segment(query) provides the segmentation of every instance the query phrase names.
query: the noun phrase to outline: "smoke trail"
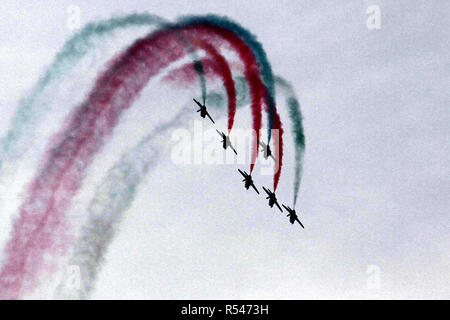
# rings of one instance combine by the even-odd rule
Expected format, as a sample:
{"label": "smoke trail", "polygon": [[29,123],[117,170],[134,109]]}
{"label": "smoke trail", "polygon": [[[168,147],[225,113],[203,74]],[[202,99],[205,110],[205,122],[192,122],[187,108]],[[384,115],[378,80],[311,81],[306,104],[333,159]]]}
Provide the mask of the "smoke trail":
{"label": "smoke trail", "polygon": [[[109,170],[107,176],[100,184],[88,208],[88,220],[81,229],[81,235],[75,246],[73,254],[68,264],[79,266],[82,273],[81,278],[81,287],[75,290],[69,286],[66,278],[62,279],[55,293],[56,298],[73,299],[87,299],[92,291],[103,261],[106,251],[115,235],[124,212],[128,209],[134,199],[137,188],[142,179],[157,163],[161,152],[155,141],[173,128],[179,127],[186,123],[186,119],[192,115],[191,108],[185,107],[169,122],[155,128],[130,151],[126,151],[119,161]],[[227,68],[231,77],[227,61],[212,47],[208,44],[199,42],[192,39],[190,40],[210,54],[214,59],[201,59],[201,65],[206,67],[210,74],[221,77],[229,100],[233,98],[236,109],[236,91],[230,94],[228,75],[223,69]],[[196,61],[187,65],[194,67],[190,70],[195,71]],[[246,100],[241,98],[239,107],[245,105]],[[191,76],[189,78],[181,77],[186,82],[195,78]],[[210,99],[211,103],[209,107],[214,107],[214,99]],[[234,90],[233,78],[231,82]]]}
{"label": "smoke trail", "polygon": [[[279,114],[276,110],[274,119],[273,128],[277,133],[276,139],[274,141],[275,158],[274,171],[274,178],[273,187],[276,191],[280,177],[283,157],[283,142],[282,137],[284,132]],[[171,81],[191,79],[192,77],[192,64],[188,63],[170,72],[167,76],[163,78],[163,81]],[[210,61],[202,60],[203,65],[207,67],[213,62]],[[263,99],[267,99],[265,95]],[[289,104],[289,101],[286,102]],[[245,81],[245,77],[243,80]],[[295,101],[295,95],[294,98]],[[297,125],[297,123],[294,124]]]}
{"label": "smoke trail", "polygon": [[199,76],[199,80],[201,85],[202,95],[202,99],[204,105],[206,102],[206,97],[207,93],[206,88],[206,81],[204,75],[204,69],[202,64],[200,60],[197,58],[194,62],[194,68]]}
{"label": "smoke trail", "polygon": [[[155,140],[172,128],[180,126],[184,123],[182,119],[193,114],[183,109],[172,121],[154,130],[130,151],[124,153],[121,159],[108,172],[107,176],[100,184],[89,206],[88,220],[81,231],[81,235],[75,246],[74,252],[68,264],[79,266],[82,273],[80,288],[74,289],[68,285],[67,279],[63,278],[55,294],[57,298],[74,299],[87,299],[93,290],[107,250],[118,229],[120,221],[133,200],[138,184],[156,163],[157,157],[141,157],[142,150],[153,150],[156,154],[156,145]],[[301,114],[292,88],[282,77],[276,77],[276,85],[286,92],[291,123],[293,127],[296,157],[303,152],[303,145],[297,137],[304,135],[301,120]],[[249,103],[249,88],[244,77],[236,77],[234,81],[237,89],[237,109]],[[189,73],[181,77],[172,77],[168,74],[168,79],[173,80],[193,81],[193,77],[188,74],[193,73],[192,64],[187,64],[173,71],[170,74],[177,74],[181,71]],[[210,91],[208,98],[211,107],[223,107],[224,95]],[[296,175],[293,183],[298,186],[298,181],[300,163],[296,161]],[[204,67],[211,64],[203,62]],[[137,168],[133,173],[133,168]]]}
{"label": "smoke trail", "polygon": [[59,79],[65,74],[75,67],[83,57],[95,48],[97,44],[107,36],[110,36],[116,30],[131,27],[153,25],[162,26],[166,24],[165,20],[159,17],[148,14],[132,14],[124,17],[116,17],[108,20],[88,24],[66,42],[61,50],[56,56],[53,62],[40,79],[30,94],[21,99],[11,122],[11,127],[6,134],[0,141],[0,170],[2,169],[5,161],[13,161],[19,159],[32,143],[35,132],[35,128],[42,117],[43,113],[50,108],[50,102],[44,99],[44,92],[51,86],[57,84]]}
{"label": "smoke trail", "polygon": [[238,55],[244,64],[244,74],[250,86],[252,101],[251,106],[253,121],[253,127],[255,134],[253,141],[253,145],[257,147],[252,149],[250,171],[253,171],[254,165],[257,155],[259,135],[259,131],[261,127],[261,101],[262,83],[260,79],[256,61],[250,48],[245,42],[230,31],[214,25],[208,24],[204,25],[194,22],[191,24],[181,24],[174,27],[181,30],[194,37],[206,41],[211,42],[218,46],[222,45],[225,40]]}
{"label": "smoke trail", "polygon": [[304,130],[302,120],[302,116],[301,112],[300,105],[296,97],[293,89],[291,85],[287,81],[280,77],[275,77],[276,84],[284,91],[287,96],[287,103],[289,110],[289,114],[292,125],[292,132],[294,137],[295,157],[295,172],[294,185],[293,204],[295,208],[301,180],[302,173],[303,165],[302,165],[305,148],[305,141]]}
{"label": "smoke trail", "polygon": [[[5,160],[12,160],[20,158],[29,146],[29,141],[33,141],[34,130],[41,116],[51,105],[42,99],[44,91],[47,89],[72,68],[90,51],[94,48],[98,41],[108,35],[112,35],[115,30],[133,26],[149,25],[156,24],[161,26],[166,24],[163,19],[147,14],[133,14],[122,18],[115,18],[97,23],[91,23],[65,43],[64,47],[56,57],[53,63],[39,80],[32,93],[20,101],[17,112],[13,118],[12,125],[6,136],[0,143],[0,169]],[[34,206],[29,203],[22,206],[22,215],[15,223],[13,228],[19,238],[23,235],[18,230],[20,224],[26,230],[27,218],[27,207]],[[5,273],[17,266],[20,271],[24,266],[24,261],[12,265],[6,265],[1,275],[5,285],[11,288],[16,287],[12,291],[17,291],[17,283],[4,278]],[[12,252],[21,246],[26,248],[35,241],[35,236],[26,238],[24,245],[14,240],[9,242],[6,250]],[[202,90],[203,100],[205,100],[206,88],[201,62],[194,59],[196,69],[199,73]],[[37,196],[38,202],[47,198],[32,191],[32,196]],[[41,182],[38,178],[31,189],[41,187]],[[74,193],[77,188],[74,183],[70,191]],[[188,50],[191,56],[197,55],[193,50]],[[40,230],[40,224],[30,229]],[[28,134],[28,139],[24,139],[24,133]],[[53,197],[49,197],[48,201],[53,202]],[[54,189],[58,189],[58,185],[53,184]],[[66,205],[62,199],[61,205]],[[57,224],[61,221],[52,221]],[[12,297],[17,296],[13,293]]]}
{"label": "smoke trail", "polygon": [[[152,36],[148,45],[143,41],[138,41],[127,51],[128,55],[117,61],[97,82],[86,102],[80,106],[69,120],[63,133],[56,136],[55,147],[50,150],[43,164],[43,168],[30,185],[28,198],[24,202],[20,209],[19,219],[14,223],[12,239],[6,245],[7,258],[0,274],[0,297],[12,299],[17,298],[23,289],[24,285],[28,286],[36,281],[37,275],[44,267],[43,255],[47,251],[55,251],[54,244],[56,239],[65,243],[62,225],[64,221],[64,211],[69,207],[71,199],[78,189],[83,178],[85,170],[101,147],[106,137],[110,136],[122,110],[128,108],[138,93],[149,79],[173,61],[185,55],[185,49],[179,46],[172,32],[160,31]],[[154,58],[148,65],[143,64],[139,55],[144,50]],[[163,39],[171,45],[165,53],[160,46]],[[134,76],[141,81],[126,81],[129,75]]]}
{"label": "smoke trail", "polygon": [[86,299],[92,290],[107,249],[115,235],[124,212],[131,204],[134,198],[139,184],[148,172],[156,165],[161,151],[156,140],[172,128],[181,126],[192,113],[190,108],[184,107],[171,121],[155,128],[131,150],[124,153],[120,160],[110,169],[98,188],[88,208],[88,220],[82,228],[80,237],[75,246],[72,258],[68,264],[80,266],[81,273],[81,287],[74,290],[67,284],[67,279],[63,279],[56,291],[56,298],[73,299]]}
{"label": "smoke trail", "polygon": [[[55,60],[38,82],[31,94],[20,101],[18,109],[12,120],[12,127],[0,142],[0,170],[5,160],[12,160],[20,158],[29,146],[34,134],[33,128],[37,125],[44,109],[49,107],[48,101],[41,101],[44,90],[75,66],[81,58],[85,55],[94,47],[95,43],[116,30],[132,26],[139,26],[155,24],[160,26],[167,25],[166,21],[159,17],[147,14],[134,14],[124,17],[118,17],[96,23],[89,24],[65,43],[64,47],[57,55]],[[270,65],[260,43],[257,42],[255,37],[237,24],[226,18],[210,15],[203,18],[191,17],[180,19],[180,23],[188,25],[188,20],[197,23],[202,20],[228,28],[243,38],[252,49],[261,68],[262,76],[269,93],[269,129],[273,124],[274,103],[270,103],[274,96],[272,73]],[[199,74],[203,100],[205,101],[206,87],[201,64],[196,62],[195,67]],[[28,135],[29,139],[24,139],[24,133]],[[194,56],[194,61],[199,60]],[[270,129],[268,133],[270,138]]]}
{"label": "smoke trail", "polygon": [[[44,267],[43,253],[49,250],[55,250],[55,237],[59,232],[64,221],[64,212],[70,204],[71,199],[77,191],[84,175],[85,170],[114,128],[122,111],[130,106],[136,96],[149,79],[172,62],[186,54],[185,48],[180,46],[171,29],[156,32],[144,39],[138,41],[127,50],[98,80],[88,99],[76,111],[69,119],[62,134],[55,136],[56,146],[51,149],[43,163],[43,168],[30,185],[29,196],[21,207],[18,221],[14,224],[13,237],[6,247],[8,258],[0,274],[1,296],[16,299],[22,290],[24,282],[34,284],[37,278],[36,274]],[[61,232],[60,241],[64,244],[65,240]],[[135,81],[127,81],[131,76]]]}
{"label": "smoke trail", "polygon": [[[92,291],[101,268],[106,252],[116,233],[122,217],[131,204],[135,196],[138,185],[149,171],[156,165],[163,146],[167,140],[164,136],[171,129],[186,125],[186,119],[193,115],[191,108],[185,107],[169,122],[159,126],[153,130],[134,147],[130,151],[126,151],[118,162],[108,171],[107,175],[96,189],[95,194],[88,208],[88,220],[81,229],[81,235],[76,243],[69,265],[79,266],[81,271],[81,288],[74,289],[70,286],[66,278],[63,278],[55,293],[56,298],[73,299],[87,299]],[[211,91],[207,97],[211,107],[222,107],[223,95]],[[241,86],[242,90],[239,95],[237,109],[245,106],[248,102],[248,88]],[[216,118],[220,118],[221,114],[214,113]]]}
{"label": "smoke trail", "polygon": [[[199,81],[202,94],[202,99],[204,105],[205,103],[207,91],[206,86],[206,81],[204,73],[204,68],[192,43],[193,40],[185,37],[183,35],[179,34],[180,35],[177,35],[179,39],[187,49],[187,50],[193,61],[194,69],[197,73],[197,74]],[[166,28],[167,27],[171,26],[168,24],[166,24]]]}
{"label": "smoke trail", "polygon": [[[274,100],[271,94],[274,93],[272,74],[270,66],[268,63],[261,45],[255,39],[250,33],[230,20],[226,18],[209,15],[205,17],[192,17],[180,19],[179,23],[171,26],[171,29],[183,33],[185,38],[192,37],[206,41],[210,41],[220,46],[224,40],[236,51],[245,65],[245,75],[250,86],[252,101],[253,128],[255,133],[253,145],[257,147],[252,149],[250,172],[253,172],[254,167],[259,147],[259,130],[261,127],[261,106],[262,98],[261,93],[265,93],[264,100],[268,106],[269,120],[268,130],[269,134],[268,138],[270,141],[270,134],[276,111]],[[277,185],[281,171],[281,167],[282,159],[279,159],[280,166],[277,169],[274,180],[274,184]],[[262,65],[262,73],[271,87],[266,87],[261,81],[258,70],[260,71]],[[280,130],[280,138],[282,146],[282,130]],[[260,67],[256,58],[262,61]],[[244,41],[249,41],[249,45]],[[220,42],[218,38],[223,39]],[[276,123],[281,125],[280,121]]]}
{"label": "smoke trail", "polygon": [[[280,168],[282,167],[283,151],[283,139],[282,141],[283,131],[282,125],[279,114],[276,110],[273,125],[273,129],[277,130],[277,136],[274,142],[275,157],[274,174],[274,182],[273,187],[275,191],[277,188],[281,172]],[[192,79],[192,64],[188,63],[170,72],[167,76],[163,78],[163,81],[172,81]],[[214,62],[206,60],[202,60],[202,64],[207,68],[210,68],[210,65]],[[299,125],[297,119],[290,119],[295,122],[294,125]],[[263,97],[266,99],[267,95]],[[289,104],[289,101],[286,102]],[[243,80],[245,81],[245,77]],[[294,100],[296,101],[294,96]],[[301,127],[301,120],[300,125]]]}
{"label": "smoke trail", "polygon": [[273,125],[275,130],[277,130],[278,134],[278,135],[274,141],[275,151],[275,159],[274,176],[273,185],[274,193],[277,189],[278,183],[280,178],[281,170],[283,163],[283,142],[282,138],[283,134],[283,130],[280,117],[278,113],[279,112],[275,112],[274,122]]}
{"label": "smoke trail", "polygon": [[[217,49],[216,49],[210,44],[204,41],[197,41],[194,39],[192,39],[199,47],[207,52],[213,59],[210,64],[210,65],[216,72],[221,78],[224,86],[226,90],[228,98],[228,132],[230,132],[233,126],[236,109],[236,91],[235,89],[231,71],[227,61],[226,60],[223,55],[221,55]],[[204,71],[202,74],[204,75]]]}
{"label": "smoke trail", "polygon": [[[31,93],[20,100],[17,109],[12,119],[10,128],[6,134],[0,141],[0,180],[5,173],[3,170],[5,162],[12,163],[22,158],[24,154],[32,144],[35,135],[35,131],[43,115],[50,109],[51,105],[49,98],[45,99],[45,92],[51,92],[51,86],[58,84],[60,79],[77,65],[88,53],[93,51],[102,40],[113,35],[115,30],[123,30],[130,27],[151,26],[168,27],[169,23],[161,17],[145,13],[140,14],[132,14],[121,17],[114,17],[107,20],[87,24],[83,29],[73,35],[65,44],[43,76],[39,80]],[[188,49],[189,54],[194,62],[200,84],[203,102],[206,98],[206,81],[203,73],[203,67],[189,41],[180,36],[180,40]]]}
{"label": "smoke trail", "polygon": [[[215,59],[205,58],[201,59],[201,63],[203,67],[203,75],[209,79],[218,76],[221,78],[222,83],[226,89],[228,105],[228,132],[230,132],[233,126],[236,109],[237,99],[236,94],[235,81],[227,61],[215,48],[211,47],[208,49],[216,51],[209,54]],[[189,85],[195,77],[195,65],[192,63],[186,63],[186,64],[167,73],[162,79],[162,81],[174,84],[177,86],[189,86]],[[242,79],[245,83],[245,78]],[[206,43],[204,45],[210,46]]]}
{"label": "smoke trail", "polygon": [[272,69],[262,45],[257,41],[256,36],[253,35],[247,30],[235,22],[226,17],[220,17],[216,15],[207,15],[202,17],[192,16],[181,17],[178,21],[180,25],[192,25],[196,24],[217,26],[231,31],[238,36],[250,47],[258,65],[262,79],[267,90],[268,118],[268,129],[267,134],[268,142],[270,142],[271,136],[271,129],[273,125],[276,110],[275,97],[275,89]]}

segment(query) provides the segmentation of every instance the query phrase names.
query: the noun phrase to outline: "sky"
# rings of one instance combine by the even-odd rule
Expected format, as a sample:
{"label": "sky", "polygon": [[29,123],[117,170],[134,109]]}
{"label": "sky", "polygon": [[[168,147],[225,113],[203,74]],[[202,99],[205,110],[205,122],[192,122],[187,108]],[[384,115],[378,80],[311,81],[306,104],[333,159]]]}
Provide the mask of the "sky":
{"label": "sky", "polygon": [[[68,26],[71,5],[80,8],[81,25],[120,14],[147,12],[172,20],[183,15],[213,13],[230,17],[255,34],[263,45],[274,72],[291,82],[301,103],[306,139],[303,176],[297,206],[306,229],[292,226],[253,192],[244,190],[234,165],[181,165],[171,162],[168,154],[144,179],[131,206],[124,215],[117,234],[108,250],[91,297],[95,299],[365,299],[450,299],[449,262],[450,150],[449,83],[449,3],[442,1],[130,1],[124,2],[98,1],[1,1],[0,10],[0,135],[4,135],[20,98],[29,92],[73,31]],[[70,209],[72,220],[81,222],[96,186],[123,151],[171,113],[175,112],[192,97],[153,83],[146,88],[136,103],[123,117],[113,137],[90,167],[88,176]],[[5,243],[26,184],[37,170],[36,161],[50,133],[58,129],[70,106],[83,99],[97,73],[86,67],[79,72],[75,70],[56,96],[55,104],[60,105],[40,128],[30,155],[18,165],[16,177],[2,186],[0,209],[0,244]],[[117,42],[109,41],[98,54],[98,61],[106,61],[135,39],[146,34],[147,30],[138,29],[120,35]],[[277,194],[281,202],[291,204],[292,195],[293,157],[287,154]],[[368,29],[366,8],[380,6],[380,29]],[[38,290],[30,297],[49,299],[59,274],[49,279],[49,287]],[[244,126],[250,118],[249,110],[239,110],[235,126]],[[270,177],[260,175],[258,182],[271,186]],[[151,105],[168,105],[164,112],[151,110]],[[217,124],[225,129],[227,121],[222,117]],[[293,138],[286,129],[286,142]],[[287,112],[281,110],[282,119],[287,119]]]}

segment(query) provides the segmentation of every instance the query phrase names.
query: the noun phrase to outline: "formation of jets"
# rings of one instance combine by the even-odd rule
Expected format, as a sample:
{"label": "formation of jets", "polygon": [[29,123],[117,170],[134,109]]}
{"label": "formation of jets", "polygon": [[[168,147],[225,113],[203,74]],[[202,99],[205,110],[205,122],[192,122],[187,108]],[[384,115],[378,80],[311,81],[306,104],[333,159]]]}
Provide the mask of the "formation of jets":
{"label": "formation of jets", "polygon": [[[262,186],[263,190],[266,192],[269,203],[268,204],[272,209],[275,204],[282,213],[283,211],[276,197],[275,192],[273,192],[269,189]],[[253,181],[252,176],[245,171],[238,169],[239,173],[244,177],[244,185],[247,190],[251,187],[259,194],[260,194]],[[304,226],[299,219],[296,210],[282,204],[282,205],[288,213],[287,217],[288,217],[291,224],[298,222],[303,229]],[[230,137],[224,133],[217,130],[215,131],[221,136],[223,149],[227,150],[228,146],[237,156],[237,152],[231,143]],[[205,104],[202,104],[195,99],[193,99],[196,104],[201,108],[196,111],[200,112],[200,116],[203,118],[208,117],[215,125],[214,121],[208,112]],[[275,160],[274,156],[273,156],[269,145],[261,141],[258,141],[262,148],[263,157],[267,160],[269,156],[274,160]]]}

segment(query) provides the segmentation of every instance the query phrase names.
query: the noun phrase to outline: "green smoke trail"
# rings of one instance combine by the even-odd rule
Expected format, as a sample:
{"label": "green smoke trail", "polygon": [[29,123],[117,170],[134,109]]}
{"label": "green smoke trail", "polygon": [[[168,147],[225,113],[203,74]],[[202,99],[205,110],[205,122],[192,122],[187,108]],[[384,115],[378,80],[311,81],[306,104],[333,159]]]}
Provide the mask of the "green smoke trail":
{"label": "green smoke trail", "polygon": [[206,86],[206,81],[204,69],[202,64],[196,52],[192,47],[191,49],[189,44],[189,53],[190,53],[193,60],[194,70],[197,71],[197,75],[199,76],[200,88],[201,88],[203,104],[207,103],[206,102],[206,97],[207,93]]}
{"label": "green smoke trail", "polygon": [[207,96],[206,87],[206,80],[205,78],[203,66],[201,62],[197,57],[194,61],[194,68],[197,72],[200,78],[201,87],[202,91],[202,95],[203,103],[204,105],[206,102],[206,94]]}
{"label": "green smoke trail", "polygon": [[294,137],[295,157],[295,168],[294,187],[293,202],[294,208],[296,203],[300,185],[303,167],[303,157],[305,149],[305,140],[303,124],[303,118],[301,112],[300,105],[296,97],[292,86],[287,81],[282,78],[277,76],[275,80],[276,85],[280,87],[285,93],[287,97],[287,102],[292,128],[292,132]]}

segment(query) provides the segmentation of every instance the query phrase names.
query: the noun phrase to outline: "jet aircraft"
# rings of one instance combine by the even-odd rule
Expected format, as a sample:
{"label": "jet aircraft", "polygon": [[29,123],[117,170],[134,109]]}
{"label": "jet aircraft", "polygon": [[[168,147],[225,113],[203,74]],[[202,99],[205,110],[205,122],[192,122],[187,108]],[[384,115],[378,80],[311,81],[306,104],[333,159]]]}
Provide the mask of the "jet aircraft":
{"label": "jet aircraft", "polygon": [[222,132],[220,132],[217,130],[216,130],[218,134],[222,137],[222,145],[225,150],[228,147],[230,147],[237,156],[237,152],[232,145],[230,139],[230,137],[226,135]]}
{"label": "jet aircraft", "polygon": [[278,207],[281,212],[283,212],[279,204],[278,203],[276,196],[274,192],[270,191],[270,189],[266,189],[265,187],[262,187],[264,190],[268,195],[269,196],[265,198],[268,199],[269,199],[269,206],[272,208],[274,204]]}
{"label": "jet aircraft", "polygon": [[262,150],[264,158],[266,159],[270,156],[275,162],[275,159],[272,153],[269,145],[264,143],[265,142],[259,141],[259,143],[262,147]]}
{"label": "jet aircraft", "polygon": [[296,220],[300,225],[303,229],[304,228],[303,224],[299,220],[297,215],[295,209],[291,209],[290,207],[286,206],[283,204],[282,206],[290,213],[286,216],[290,218],[290,223],[293,224],[294,224]]}
{"label": "jet aircraft", "polygon": [[251,175],[246,173],[244,170],[244,172],[239,169],[238,170],[244,178],[243,182],[245,182],[245,188],[248,190],[250,186],[254,188],[254,189],[259,195],[259,192],[255,186],[253,181]]}
{"label": "jet aircraft", "polygon": [[195,99],[193,99],[196,104],[201,108],[196,111],[199,112],[200,112],[200,116],[203,118],[207,117],[206,116],[215,124],[214,120],[211,117],[208,112],[205,104],[202,105],[202,104]]}

